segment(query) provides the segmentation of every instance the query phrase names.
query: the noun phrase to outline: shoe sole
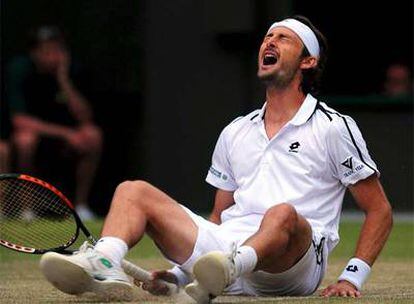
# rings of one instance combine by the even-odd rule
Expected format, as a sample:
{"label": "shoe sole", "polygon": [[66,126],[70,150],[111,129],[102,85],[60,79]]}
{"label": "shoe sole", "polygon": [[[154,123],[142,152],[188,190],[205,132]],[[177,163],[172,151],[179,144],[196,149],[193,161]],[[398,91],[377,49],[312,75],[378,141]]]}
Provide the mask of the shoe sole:
{"label": "shoe sole", "polygon": [[112,300],[129,300],[132,296],[132,286],[126,282],[116,281],[99,281],[90,276],[82,267],[64,259],[60,254],[50,252],[43,255],[40,261],[40,269],[47,280],[55,287],[65,293],[73,295],[80,295],[87,292],[91,292],[105,299]]}
{"label": "shoe sole", "polygon": [[195,300],[197,304],[210,304],[212,299],[215,297],[211,296],[210,296],[209,292],[202,287],[198,282],[188,284],[185,288],[185,291],[189,296]]}
{"label": "shoe sole", "polygon": [[222,294],[227,284],[227,277],[224,265],[226,262],[224,257],[221,252],[210,252],[197,260],[193,267],[193,273],[196,279],[199,284],[204,289],[210,294],[215,297]]}

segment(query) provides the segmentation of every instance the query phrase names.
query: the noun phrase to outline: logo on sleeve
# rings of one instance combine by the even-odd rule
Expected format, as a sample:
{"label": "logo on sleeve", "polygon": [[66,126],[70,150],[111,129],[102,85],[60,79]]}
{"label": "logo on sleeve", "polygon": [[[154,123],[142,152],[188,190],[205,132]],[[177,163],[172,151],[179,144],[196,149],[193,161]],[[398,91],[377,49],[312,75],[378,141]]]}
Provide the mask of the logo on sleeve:
{"label": "logo on sleeve", "polygon": [[348,158],[343,162],[341,164],[346,167],[352,170],[353,170],[353,161],[352,156]]}
{"label": "logo on sleeve", "polygon": [[209,170],[210,172],[211,173],[217,177],[222,179],[226,181],[228,178],[229,177],[225,174],[216,169],[215,169],[212,165]]}
{"label": "logo on sleeve", "polygon": [[354,160],[352,156],[351,156],[346,159],[346,160],[340,164],[350,170],[348,170],[343,174],[345,178],[359,171],[365,167],[362,163],[355,165]]}
{"label": "logo on sleeve", "polygon": [[299,153],[298,152],[298,148],[300,147],[300,143],[299,142],[296,142],[292,143],[289,147],[289,152]]}

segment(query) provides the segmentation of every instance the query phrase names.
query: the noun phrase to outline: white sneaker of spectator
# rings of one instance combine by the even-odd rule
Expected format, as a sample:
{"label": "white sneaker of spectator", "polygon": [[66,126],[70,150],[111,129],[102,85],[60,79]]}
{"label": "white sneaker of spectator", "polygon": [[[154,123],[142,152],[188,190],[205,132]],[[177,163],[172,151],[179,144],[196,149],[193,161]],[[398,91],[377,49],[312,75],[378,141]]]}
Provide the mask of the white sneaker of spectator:
{"label": "white sneaker of spectator", "polygon": [[82,221],[86,221],[96,219],[96,216],[92,210],[85,204],[78,204],[75,208],[76,211]]}

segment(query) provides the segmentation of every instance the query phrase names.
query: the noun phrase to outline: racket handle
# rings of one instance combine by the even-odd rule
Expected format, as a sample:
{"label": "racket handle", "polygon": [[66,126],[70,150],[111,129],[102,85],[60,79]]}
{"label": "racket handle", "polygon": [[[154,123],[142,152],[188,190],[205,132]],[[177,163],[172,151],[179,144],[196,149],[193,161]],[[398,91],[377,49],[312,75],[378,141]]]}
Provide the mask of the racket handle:
{"label": "racket handle", "polygon": [[[122,267],[125,272],[125,273],[138,280],[144,282],[149,282],[151,279],[151,273],[128,261],[124,260],[122,262]],[[167,287],[169,291],[168,290],[168,295],[172,295],[178,293],[179,291],[179,287],[175,284],[167,282],[163,280],[159,280],[159,282]]]}

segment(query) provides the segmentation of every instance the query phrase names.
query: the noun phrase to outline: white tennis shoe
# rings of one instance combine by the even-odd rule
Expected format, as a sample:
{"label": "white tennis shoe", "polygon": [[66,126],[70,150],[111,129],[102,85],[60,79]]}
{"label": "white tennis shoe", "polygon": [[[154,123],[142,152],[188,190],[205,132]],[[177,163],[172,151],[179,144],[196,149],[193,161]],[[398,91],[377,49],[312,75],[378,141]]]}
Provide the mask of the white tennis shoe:
{"label": "white tennis shoe", "polygon": [[196,281],[185,286],[185,291],[189,296],[195,300],[197,304],[210,304],[211,302],[214,298],[215,297],[211,294]]}
{"label": "white tennis shoe", "polygon": [[[224,292],[225,288],[234,283],[238,276],[236,272],[234,261],[235,250],[232,254],[227,254],[221,251],[214,251],[200,257],[193,266],[193,274],[199,285],[199,288],[208,292],[210,299],[220,295]],[[194,286],[188,286],[187,291],[191,297],[191,293],[194,294]]]}
{"label": "white tennis shoe", "polygon": [[80,250],[72,255],[64,255],[52,252],[49,252],[43,255],[40,261],[40,268],[47,280],[58,289],[67,294],[79,295],[87,292],[91,292],[104,299],[111,300],[122,300],[126,301],[132,299],[132,285],[128,277],[121,267],[115,265],[107,258],[97,251],[86,241],[80,248]]}

